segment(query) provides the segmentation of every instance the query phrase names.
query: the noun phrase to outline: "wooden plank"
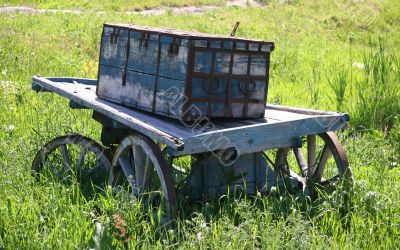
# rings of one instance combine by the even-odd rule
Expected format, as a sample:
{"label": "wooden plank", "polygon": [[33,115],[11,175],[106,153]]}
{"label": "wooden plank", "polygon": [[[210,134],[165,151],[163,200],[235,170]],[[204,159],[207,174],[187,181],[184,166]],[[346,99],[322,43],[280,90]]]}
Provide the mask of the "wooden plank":
{"label": "wooden plank", "polygon": [[[46,77],[46,79],[51,81],[58,82],[63,82],[72,83],[81,84],[85,85],[86,88],[90,88],[97,85],[97,80],[93,79],[81,78],[59,77]],[[42,87],[43,86],[34,82],[32,84],[32,90],[33,90],[37,92],[50,92],[50,91]]]}
{"label": "wooden plank", "polygon": [[285,106],[272,104],[270,104],[266,106],[267,111],[268,110],[276,110],[288,112],[293,113],[309,115],[337,115],[339,114],[346,115],[348,116],[344,116],[344,118],[348,118],[349,120],[349,116],[347,114],[343,113],[335,112],[324,111],[318,110],[314,110],[302,108]]}
{"label": "wooden plank", "polygon": [[253,125],[266,124],[264,125],[275,123],[280,121],[272,119],[228,119],[230,120],[224,119],[226,120],[221,120],[215,121],[215,128],[219,129],[236,128],[241,128],[245,129],[245,127]]}
{"label": "wooden plank", "polygon": [[[221,119],[211,120],[206,128],[203,122],[194,127],[189,124],[184,124],[176,120],[124,107],[120,105],[100,99],[95,95],[95,87],[77,83],[79,79],[72,83],[70,79],[65,79],[66,82],[54,82],[42,77],[33,77],[33,84],[57,93],[81,105],[94,110],[124,125],[171,147],[176,155],[185,155],[205,152],[232,147],[236,147],[241,154],[261,151],[267,149],[298,146],[298,137],[307,135],[342,129],[347,126],[347,114],[315,111],[321,115],[305,114],[291,107],[273,109],[266,108],[268,119],[244,120],[237,119],[233,120]],[[183,145],[186,145],[182,152],[177,149],[182,149]],[[284,111],[294,109],[296,112]]]}
{"label": "wooden plank", "polygon": [[[113,103],[99,99],[96,95],[94,91],[81,88],[77,85],[65,83],[64,84],[56,83],[41,77],[35,77],[34,75],[33,79],[34,83],[70,99],[81,105],[87,106],[87,107],[97,111],[133,129],[167,145],[172,148],[178,150],[183,147],[183,142],[177,137],[167,133],[149,124],[153,124],[158,123],[158,127],[165,128],[167,124],[161,124],[158,120],[151,117]],[[181,135],[185,134],[183,130],[177,130]]]}
{"label": "wooden plank", "polygon": [[261,123],[271,123],[279,121],[275,119],[270,119],[263,118],[259,119],[242,119],[239,121],[245,125],[253,125]]}
{"label": "wooden plank", "polygon": [[273,119],[281,121],[295,120],[307,118],[312,117],[312,115],[302,114],[286,111],[270,109],[266,109],[264,117],[268,119]]}
{"label": "wooden plank", "polygon": [[330,116],[329,119],[331,123],[327,122],[330,126],[325,126],[319,121],[318,117],[313,117],[294,120],[290,120],[273,123],[262,123],[243,127],[226,129],[205,133],[189,138],[184,138],[185,148],[182,152],[176,152],[176,155],[183,155],[192,154],[233,147],[237,149],[240,154],[263,151],[263,150],[286,147],[299,147],[298,137],[311,134],[315,134],[342,129],[346,127],[348,123],[340,121],[340,116]]}

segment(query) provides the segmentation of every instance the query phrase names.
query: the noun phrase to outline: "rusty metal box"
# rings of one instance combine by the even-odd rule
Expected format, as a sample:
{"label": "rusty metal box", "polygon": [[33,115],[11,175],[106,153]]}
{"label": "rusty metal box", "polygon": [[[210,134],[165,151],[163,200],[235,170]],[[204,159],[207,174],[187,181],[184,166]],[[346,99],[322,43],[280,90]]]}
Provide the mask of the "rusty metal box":
{"label": "rusty metal box", "polygon": [[268,87],[270,55],[274,48],[274,43],[270,42],[176,30],[144,27],[135,25],[104,24],[102,37],[97,87],[97,94],[100,98],[158,114],[178,119],[191,120],[200,116],[238,118],[258,118],[264,116]]}

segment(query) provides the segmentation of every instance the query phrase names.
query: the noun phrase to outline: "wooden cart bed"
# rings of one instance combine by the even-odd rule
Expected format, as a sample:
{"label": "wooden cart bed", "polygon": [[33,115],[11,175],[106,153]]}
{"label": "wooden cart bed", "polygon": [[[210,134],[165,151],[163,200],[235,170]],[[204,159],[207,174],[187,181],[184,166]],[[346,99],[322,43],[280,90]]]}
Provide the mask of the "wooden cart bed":
{"label": "wooden cart bed", "polygon": [[194,126],[177,120],[129,108],[98,98],[96,94],[96,79],[90,79],[42,77],[34,76],[32,86],[35,91],[48,91],[56,93],[69,99],[71,108],[88,108],[149,137],[157,141],[165,144],[173,150],[175,155],[185,155],[194,154],[233,147],[241,154],[256,152],[274,148],[297,147],[301,145],[300,137],[305,135],[316,134],[344,129],[347,125],[349,117],[346,113],[329,112],[274,105],[267,105],[264,119],[215,119],[210,121],[204,120]]}

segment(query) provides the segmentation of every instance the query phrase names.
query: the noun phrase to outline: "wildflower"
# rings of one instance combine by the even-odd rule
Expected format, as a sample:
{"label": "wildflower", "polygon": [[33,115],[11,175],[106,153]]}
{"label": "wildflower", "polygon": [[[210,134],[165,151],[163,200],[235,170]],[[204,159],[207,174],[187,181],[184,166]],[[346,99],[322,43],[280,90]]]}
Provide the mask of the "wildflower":
{"label": "wildflower", "polygon": [[124,221],[119,213],[117,213],[113,215],[115,226],[114,224],[115,231],[114,229],[113,235],[120,241],[125,243],[129,241],[130,237],[127,235],[126,222]]}
{"label": "wildflower", "polygon": [[362,63],[357,62],[353,62],[352,66],[353,66],[361,70],[365,70],[365,65]]}
{"label": "wildflower", "polygon": [[7,69],[3,69],[2,71],[2,75],[6,75],[7,73]]}

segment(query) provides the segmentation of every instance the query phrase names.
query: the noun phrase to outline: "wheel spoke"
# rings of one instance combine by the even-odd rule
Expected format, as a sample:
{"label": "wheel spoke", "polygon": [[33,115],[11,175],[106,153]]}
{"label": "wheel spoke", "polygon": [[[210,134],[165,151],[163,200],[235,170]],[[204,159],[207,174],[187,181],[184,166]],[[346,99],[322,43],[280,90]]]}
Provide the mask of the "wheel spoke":
{"label": "wheel spoke", "polygon": [[[277,149],[275,161],[275,169],[279,174],[283,175],[293,181],[292,184],[294,183],[305,184],[312,189],[320,187],[326,192],[335,191],[337,183],[342,181],[348,187],[350,187],[352,183],[352,172],[349,166],[347,157],[343,147],[340,143],[336,135],[332,132],[328,132],[315,135],[307,135],[307,155],[303,155],[302,148],[292,148],[297,164],[301,171],[294,172],[288,164],[291,163],[292,158],[288,158],[287,151],[284,149]],[[273,161],[270,165],[274,165]],[[305,159],[307,156],[307,162]]]}
{"label": "wheel spoke", "polygon": [[65,170],[66,171],[70,170],[69,169],[72,165],[72,161],[71,161],[67,147],[67,145],[66,144],[62,144],[60,147],[61,155],[62,153],[63,162]]}
{"label": "wheel spoke", "polygon": [[281,148],[280,150],[279,148],[276,156],[275,165],[276,171],[277,171],[281,174],[289,174],[289,169],[287,165],[287,157],[289,149],[287,148]]}
{"label": "wheel spoke", "polygon": [[144,192],[148,191],[150,186],[152,177],[153,169],[154,169],[153,164],[149,156],[138,146],[133,146],[132,149],[134,156],[134,163],[135,167],[136,181],[138,189],[141,193]]}
{"label": "wheel spoke", "polygon": [[329,158],[332,155],[330,150],[327,144],[325,144],[323,148],[323,150],[315,171],[312,177],[313,180],[317,182],[320,182],[326,165]]}
{"label": "wheel spoke", "polygon": [[293,151],[296,158],[298,164],[300,168],[302,176],[305,177],[307,176],[308,168],[307,164],[304,158],[304,156],[302,152],[301,148],[294,148]]}
{"label": "wheel spoke", "polygon": [[82,147],[79,154],[78,160],[75,166],[75,170],[79,171],[85,159],[86,154],[88,149],[86,148],[88,147]]}
{"label": "wheel spoke", "polygon": [[135,173],[137,187],[140,193],[143,192],[143,180],[145,171],[146,157],[146,156],[139,146],[135,145],[132,145],[132,149],[134,161]]}
{"label": "wheel spoke", "polygon": [[90,176],[97,171],[104,169],[103,170],[105,169],[104,163],[100,162],[102,163],[98,163],[98,161],[94,167],[89,169],[87,172],[87,176]]}
{"label": "wheel spoke", "polygon": [[308,135],[307,138],[307,152],[308,160],[307,158],[308,166],[308,175],[306,176],[313,176],[314,172],[315,172],[316,162],[316,136],[314,135]]}
{"label": "wheel spoke", "polygon": [[[111,163],[105,153],[104,153],[106,149],[95,141],[87,137],[77,134],[69,134],[67,135],[59,136],[46,143],[37,153],[32,163],[32,172],[40,181],[40,179],[52,181],[60,181],[65,185],[79,184],[82,192],[86,196],[91,196],[95,191],[92,187],[99,187],[105,182],[101,179],[108,179],[109,169],[111,169]],[[83,167],[88,159],[88,152],[90,156],[95,155],[96,159],[96,164],[91,164],[91,166],[95,165],[94,169],[84,168]],[[107,170],[99,175],[91,175],[100,168],[103,168]]]}
{"label": "wheel spoke", "polygon": [[149,156],[147,154],[146,160],[146,164],[143,183],[143,187],[144,191],[148,191],[150,188],[152,181],[152,174],[154,170],[154,165]]}
{"label": "wheel spoke", "polygon": [[[175,205],[176,197],[176,191],[171,171],[159,147],[155,144],[153,140],[141,134],[134,134],[125,137],[120,143],[115,152],[112,163],[113,172],[111,174],[109,184],[117,185],[115,179],[118,178],[117,173],[117,169],[122,169],[125,176],[125,183],[129,182],[133,188],[137,198],[141,198],[142,203],[145,207],[149,205],[159,207],[159,208],[164,207],[169,211],[172,209],[171,205]],[[156,173],[159,180],[153,183],[153,177]]]}
{"label": "wheel spoke", "polygon": [[128,160],[126,156],[121,156],[118,160],[119,163],[125,175],[128,179],[130,184],[131,185],[133,194],[136,195],[138,194],[137,189],[136,179],[133,171],[132,168],[129,163],[129,158]]}
{"label": "wheel spoke", "polygon": [[43,164],[47,165],[50,170],[54,176],[59,177],[57,178],[61,177],[60,174],[60,172],[49,162],[51,161],[45,160],[44,160]]}

